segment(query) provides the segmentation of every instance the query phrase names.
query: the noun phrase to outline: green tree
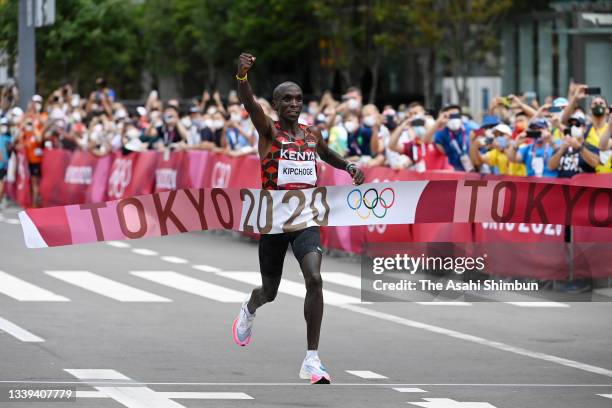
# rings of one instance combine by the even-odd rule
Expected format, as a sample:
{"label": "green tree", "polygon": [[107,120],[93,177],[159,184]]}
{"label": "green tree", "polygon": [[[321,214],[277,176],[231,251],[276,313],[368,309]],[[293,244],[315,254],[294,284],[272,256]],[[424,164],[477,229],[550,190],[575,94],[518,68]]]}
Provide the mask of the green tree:
{"label": "green tree", "polygon": [[[140,93],[140,76],[144,63],[138,26],[139,5],[121,0],[63,0],[56,2],[56,22],[51,26],[36,28],[37,89],[39,93],[48,93],[63,83],[72,83],[82,95],[94,87],[95,76],[105,76],[122,97],[138,97]],[[0,45],[8,51],[10,57],[14,62],[17,52],[17,1],[6,1],[0,4],[0,19],[2,26],[0,33]]]}

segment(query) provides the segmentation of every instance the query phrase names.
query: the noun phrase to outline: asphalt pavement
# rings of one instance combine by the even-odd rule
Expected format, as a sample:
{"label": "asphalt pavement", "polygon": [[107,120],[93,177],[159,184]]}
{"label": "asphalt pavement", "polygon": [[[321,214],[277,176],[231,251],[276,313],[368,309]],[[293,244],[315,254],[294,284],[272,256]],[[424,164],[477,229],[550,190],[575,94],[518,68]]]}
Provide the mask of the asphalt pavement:
{"label": "asphalt pavement", "polygon": [[9,208],[0,217],[0,397],[10,389],[72,387],[76,392],[76,401],[35,403],[32,399],[0,403],[0,407],[375,407],[482,408],[608,408],[612,406],[612,303],[588,303],[514,304],[498,302],[468,303],[360,303],[358,259],[326,256],[323,263],[325,309],[319,354],[332,376],[332,385],[311,385],[297,376],[306,349],[303,313],[303,279],[292,253],[288,253],[278,298],[258,310],[251,343],[242,349],[232,342],[231,325],[243,300],[259,280],[257,244],[230,233],[208,232],[185,234],[167,237],[34,250],[25,248],[15,208]]}

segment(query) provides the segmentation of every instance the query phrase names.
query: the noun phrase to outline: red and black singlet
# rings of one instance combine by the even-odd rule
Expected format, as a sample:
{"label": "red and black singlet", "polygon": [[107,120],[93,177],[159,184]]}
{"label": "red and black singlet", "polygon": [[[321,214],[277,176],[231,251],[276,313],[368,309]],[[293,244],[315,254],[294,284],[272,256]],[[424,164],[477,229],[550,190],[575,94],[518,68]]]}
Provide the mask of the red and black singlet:
{"label": "red and black singlet", "polygon": [[290,136],[285,130],[281,129],[279,122],[273,122],[277,131],[269,152],[261,160],[261,166],[262,188],[270,190],[285,190],[311,188],[316,186],[317,179],[316,164],[316,155],[317,139],[307,127],[299,123],[298,125],[304,134],[304,139],[297,139]]}

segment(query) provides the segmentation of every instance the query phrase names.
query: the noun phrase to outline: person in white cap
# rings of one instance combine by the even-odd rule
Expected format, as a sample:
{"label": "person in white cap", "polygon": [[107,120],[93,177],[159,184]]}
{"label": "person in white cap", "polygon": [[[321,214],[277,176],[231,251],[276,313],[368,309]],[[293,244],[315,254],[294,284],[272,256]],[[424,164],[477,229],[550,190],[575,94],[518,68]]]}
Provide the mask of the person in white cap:
{"label": "person in white cap", "polygon": [[[485,132],[485,137],[475,138],[477,143],[472,142],[470,145],[470,157],[475,166],[480,169],[481,173],[488,173],[504,175],[508,174],[509,166],[509,159],[506,150],[512,135],[512,131],[510,127],[502,122],[491,129],[489,129]],[[484,154],[480,150],[485,150]]]}

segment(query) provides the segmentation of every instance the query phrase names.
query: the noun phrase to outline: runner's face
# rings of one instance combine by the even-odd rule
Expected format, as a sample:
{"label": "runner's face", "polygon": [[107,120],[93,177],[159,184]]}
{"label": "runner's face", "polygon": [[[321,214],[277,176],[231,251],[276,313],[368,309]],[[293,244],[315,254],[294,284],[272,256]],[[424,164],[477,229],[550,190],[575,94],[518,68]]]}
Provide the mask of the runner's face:
{"label": "runner's face", "polygon": [[279,116],[291,121],[296,121],[301,113],[303,105],[302,93],[300,89],[296,87],[287,87],[280,96],[276,102],[276,106]]}

